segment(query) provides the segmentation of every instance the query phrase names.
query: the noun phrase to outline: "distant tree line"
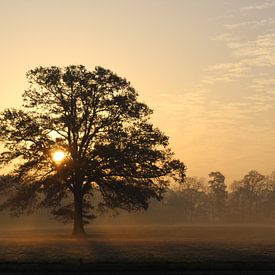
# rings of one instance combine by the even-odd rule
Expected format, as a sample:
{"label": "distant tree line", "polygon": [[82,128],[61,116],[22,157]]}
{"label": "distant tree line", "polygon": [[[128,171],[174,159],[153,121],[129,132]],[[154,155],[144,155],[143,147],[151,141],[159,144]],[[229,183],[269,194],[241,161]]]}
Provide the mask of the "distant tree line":
{"label": "distant tree line", "polygon": [[[141,211],[134,213],[130,213],[126,211],[113,209],[107,212],[99,210],[95,206],[93,213],[95,217],[98,216],[100,220],[94,220],[95,223],[106,222],[144,224],[201,224],[246,223],[252,223],[275,224],[275,170],[269,175],[264,175],[254,170],[246,174],[243,178],[228,185],[224,175],[220,172],[211,172],[208,179],[195,177],[186,177],[185,183],[176,188],[168,188],[161,201],[155,200],[151,200],[148,211]],[[11,178],[2,176],[0,179],[0,193],[5,196],[6,189],[4,185],[9,185]],[[99,203],[101,194],[99,192],[94,194],[94,202],[96,206]]]}
{"label": "distant tree line", "polygon": [[153,202],[150,207],[149,211],[137,214],[137,220],[149,223],[211,223],[215,224],[224,223],[275,223],[275,171],[269,175],[265,176],[253,169],[245,175],[241,180],[235,181],[229,186],[227,186],[224,175],[220,172],[211,172],[208,179],[193,177],[187,177],[185,184],[176,190],[168,189],[165,198],[160,202]]}

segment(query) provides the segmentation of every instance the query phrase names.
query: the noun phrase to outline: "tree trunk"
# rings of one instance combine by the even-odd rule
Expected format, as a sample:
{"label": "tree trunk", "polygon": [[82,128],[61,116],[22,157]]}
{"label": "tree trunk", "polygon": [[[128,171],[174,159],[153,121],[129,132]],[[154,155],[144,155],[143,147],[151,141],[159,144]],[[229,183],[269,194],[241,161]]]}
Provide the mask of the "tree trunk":
{"label": "tree trunk", "polygon": [[74,192],[74,219],[73,234],[72,232],[73,237],[80,238],[84,238],[86,235],[85,230],[84,232],[83,217],[83,195],[82,195],[80,190]]}

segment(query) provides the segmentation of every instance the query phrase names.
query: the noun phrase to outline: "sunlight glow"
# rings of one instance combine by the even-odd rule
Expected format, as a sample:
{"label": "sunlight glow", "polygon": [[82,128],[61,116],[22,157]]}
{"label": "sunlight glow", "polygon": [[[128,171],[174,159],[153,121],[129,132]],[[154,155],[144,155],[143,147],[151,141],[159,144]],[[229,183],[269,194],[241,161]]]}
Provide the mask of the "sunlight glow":
{"label": "sunlight glow", "polygon": [[65,153],[63,151],[59,150],[55,151],[52,155],[52,158],[55,163],[60,163],[64,160],[65,156]]}

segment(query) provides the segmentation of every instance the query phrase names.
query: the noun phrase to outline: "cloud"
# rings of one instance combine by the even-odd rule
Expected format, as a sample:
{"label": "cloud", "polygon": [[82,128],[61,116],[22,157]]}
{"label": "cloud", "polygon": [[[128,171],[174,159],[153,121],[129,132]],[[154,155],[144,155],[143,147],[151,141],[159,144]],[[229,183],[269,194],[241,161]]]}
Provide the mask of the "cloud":
{"label": "cloud", "polygon": [[[159,107],[155,109],[161,109],[176,125],[175,128],[182,128],[177,125],[184,125],[187,131],[210,128],[214,131],[224,135],[238,135],[237,129],[240,131],[260,132],[275,124],[275,16],[270,15],[268,7],[275,7],[275,1],[267,1],[262,4],[249,6],[240,8],[238,6],[235,11],[235,15],[228,19],[229,22],[224,22],[223,29],[223,33],[216,35],[212,39],[221,46],[224,46],[224,50],[227,52],[226,61],[214,63],[206,68],[204,77],[192,91],[182,91],[172,98],[169,93],[160,95],[158,101]],[[244,10],[257,12],[261,11],[261,13],[254,16],[246,15],[241,14]],[[207,135],[202,130],[201,135]],[[275,128],[273,128],[272,133],[275,134]]]}
{"label": "cloud", "polygon": [[251,5],[243,7],[240,8],[241,13],[242,12],[251,11],[257,11],[267,9],[273,7],[275,7],[275,1],[267,1],[263,3],[258,5]]}
{"label": "cloud", "polygon": [[264,172],[273,169],[275,150],[274,140],[275,132],[275,15],[270,14],[269,7],[275,7],[275,1],[267,1],[262,4],[244,7],[240,9],[240,5],[235,4],[235,12],[229,17],[218,18],[223,22],[223,31],[213,37],[211,43],[216,43],[218,49],[222,46],[222,54],[218,54],[216,60],[204,70],[204,76],[192,90],[181,90],[173,98],[169,92],[158,95],[156,110],[161,110],[163,122],[169,124],[171,139],[175,140],[176,152],[181,152],[187,156],[186,161],[189,171],[196,175],[209,172],[209,169],[220,169],[233,178],[239,177],[249,169],[254,168]]}
{"label": "cloud", "polygon": [[[275,65],[275,17],[261,15],[260,19],[258,16],[254,17],[247,16],[247,21],[245,17],[238,16],[238,21],[228,24],[224,24],[225,32],[222,34],[213,38],[216,42],[224,43],[228,49],[228,53],[231,57],[231,61],[212,65],[207,69],[208,73],[203,82],[210,85],[215,85],[215,83],[223,81],[228,83],[233,82],[246,82],[250,89],[250,93],[260,92],[272,94],[274,90],[275,86],[270,85],[270,79],[274,79]],[[266,9],[275,6],[275,1],[267,1],[262,4],[243,7],[240,10],[253,10],[257,11]]]}
{"label": "cloud", "polygon": [[[172,99],[168,93],[162,95],[159,101],[160,107],[171,120],[175,127],[181,129],[183,124],[186,131],[196,133],[197,138],[190,138],[190,143],[197,141],[198,146],[202,140],[214,146],[214,136],[224,136],[222,144],[233,142],[237,144],[241,133],[251,136],[251,144],[253,144],[252,136],[259,137],[263,133],[267,133],[268,136],[275,135],[275,128],[270,128],[275,122],[275,17],[266,16],[263,14],[259,17],[242,16],[237,8],[233,21],[224,24],[224,33],[215,36],[213,40],[226,47],[228,55],[227,62],[214,63],[205,70],[205,75],[198,85],[191,91],[182,91]],[[268,7],[275,6],[275,2],[266,2],[260,5],[246,7],[245,10],[265,11]],[[211,129],[210,133],[206,129]]]}
{"label": "cloud", "polygon": [[231,24],[226,24],[224,25],[225,29],[230,30],[234,30],[246,27],[252,22],[249,21],[247,22],[242,22]]}
{"label": "cloud", "polygon": [[[254,37],[246,38],[246,28],[269,26],[273,25],[274,19],[263,20],[259,22],[251,21],[246,21],[245,24],[237,23],[232,27],[225,26],[226,32],[215,39],[218,43],[223,41],[228,50],[230,58],[230,62],[217,63],[208,67],[205,75],[196,89],[192,91],[183,91],[175,97],[171,99],[168,93],[162,95],[162,109],[175,118],[182,117],[186,121],[188,125],[214,125],[224,131],[227,127],[232,130],[232,127],[243,127],[247,129],[247,124],[252,124],[256,127],[262,127],[258,120],[259,113],[265,113],[274,109],[275,103],[275,31],[259,34],[255,33]],[[237,28],[244,28],[243,32],[236,34]]]}

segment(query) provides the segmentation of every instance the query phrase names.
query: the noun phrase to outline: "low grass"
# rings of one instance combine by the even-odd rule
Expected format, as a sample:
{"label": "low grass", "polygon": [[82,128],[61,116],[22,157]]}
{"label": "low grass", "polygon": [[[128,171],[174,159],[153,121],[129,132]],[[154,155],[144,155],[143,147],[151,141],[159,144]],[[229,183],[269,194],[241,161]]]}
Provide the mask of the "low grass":
{"label": "low grass", "polygon": [[238,270],[275,270],[275,227],[269,226],[207,226],[168,225],[164,226],[93,226],[88,231],[88,238],[84,240],[76,240],[70,237],[70,232],[65,230],[31,231],[2,231],[0,237],[0,271],[17,271],[42,271],[85,271],[96,270],[100,271],[129,270]]}

